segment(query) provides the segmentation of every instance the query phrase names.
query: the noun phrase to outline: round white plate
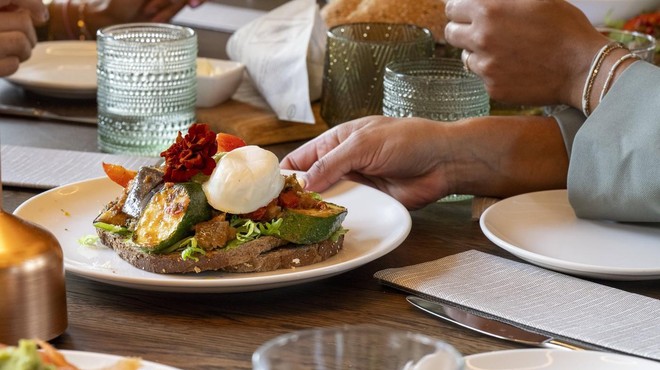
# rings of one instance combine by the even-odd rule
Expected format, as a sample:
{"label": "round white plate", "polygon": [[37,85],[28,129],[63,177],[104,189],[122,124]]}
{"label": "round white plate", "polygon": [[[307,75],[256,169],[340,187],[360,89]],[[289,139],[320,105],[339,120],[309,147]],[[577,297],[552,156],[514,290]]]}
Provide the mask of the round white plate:
{"label": "round white plate", "polygon": [[7,80],[28,90],[43,95],[66,98],[95,98],[97,87],[96,70],[97,58],[96,43],[92,41],[50,41],[37,43],[30,58],[21,64],[17,72],[10,76],[6,77]]}
{"label": "round white plate", "polygon": [[[94,370],[99,369],[116,364],[123,357],[107,354],[89,352],[66,350],[57,350],[65,356],[66,360],[82,370]],[[141,370],[180,370],[180,369],[143,360],[141,360]]]}
{"label": "round white plate", "polygon": [[28,200],[14,211],[17,216],[45,227],[55,235],[62,247],[64,254],[64,266],[67,271],[101,282],[140,289],[183,292],[235,292],[261,290],[308,282],[336,275],[365,264],[391,251],[403,242],[411,228],[410,214],[401,204],[389,196],[375,189],[352,182],[340,182],[322,195],[325,200],[344,206],[349,210],[343,226],[350,231],[346,234],[343,248],[338,254],[323,262],[299,268],[259,273],[235,273],[213,272],[169,275],[146,272],[136,268],[121,259],[110,248],[82,246],[78,239],[95,233],[92,222],[104,205],[118,196],[122,189],[107,178],[103,177],[59,187],[40,194]]}
{"label": "round white plate", "polygon": [[480,224],[485,235],[495,244],[524,260],[546,268],[575,275],[612,280],[643,280],[660,279],[660,224],[636,224],[578,219],[569,203],[566,190],[553,190],[520,195],[505,199],[489,207],[481,217]]}
{"label": "round white plate", "polygon": [[588,351],[573,351],[549,349],[524,349],[520,350],[510,350],[490,352],[472,355],[465,357],[465,370],[571,370],[660,370],[660,363],[635,357],[604,352]]}

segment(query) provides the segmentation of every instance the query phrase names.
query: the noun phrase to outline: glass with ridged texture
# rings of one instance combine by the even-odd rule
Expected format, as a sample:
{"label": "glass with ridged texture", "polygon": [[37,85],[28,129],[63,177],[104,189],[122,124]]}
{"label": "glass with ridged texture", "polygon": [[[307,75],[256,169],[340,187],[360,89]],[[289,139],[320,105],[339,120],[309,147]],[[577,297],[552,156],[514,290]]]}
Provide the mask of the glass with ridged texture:
{"label": "glass with ridged texture", "polygon": [[193,29],[168,24],[148,23],[135,23],[111,26],[98,31],[97,36],[98,63],[97,68],[98,90],[97,94],[98,108],[98,147],[103,152],[153,156],[157,156],[172,144],[180,131],[184,134],[195,119],[197,37]]}
{"label": "glass with ridged texture", "polygon": [[[384,77],[383,115],[391,117],[418,117],[441,121],[454,121],[470,117],[487,116],[490,112],[490,99],[483,82],[478,76],[471,72],[465,70],[461,61],[457,59],[441,58],[430,58],[392,62],[386,66]],[[441,200],[444,201],[458,201],[472,199],[471,195],[451,194]]]}
{"label": "glass with ridged texture", "polygon": [[354,119],[370,115],[381,114],[382,110],[384,68],[390,61],[406,59],[430,57],[434,54],[435,42],[429,29],[407,24],[373,23],[356,23],[336,26],[328,31],[327,45],[321,104],[321,115],[327,124],[331,126]]}

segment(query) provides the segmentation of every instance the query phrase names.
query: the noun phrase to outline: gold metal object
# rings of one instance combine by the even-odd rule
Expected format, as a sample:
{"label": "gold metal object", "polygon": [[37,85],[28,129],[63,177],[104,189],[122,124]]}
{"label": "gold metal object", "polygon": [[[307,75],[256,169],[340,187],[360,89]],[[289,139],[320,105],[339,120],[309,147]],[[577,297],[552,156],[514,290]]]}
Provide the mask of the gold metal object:
{"label": "gold metal object", "polygon": [[47,230],[19,218],[0,209],[0,343],[15,345],[20,338],[37,338],[48,340],[55,338],[64,332],[68,324],[62,249],[55,237]]}

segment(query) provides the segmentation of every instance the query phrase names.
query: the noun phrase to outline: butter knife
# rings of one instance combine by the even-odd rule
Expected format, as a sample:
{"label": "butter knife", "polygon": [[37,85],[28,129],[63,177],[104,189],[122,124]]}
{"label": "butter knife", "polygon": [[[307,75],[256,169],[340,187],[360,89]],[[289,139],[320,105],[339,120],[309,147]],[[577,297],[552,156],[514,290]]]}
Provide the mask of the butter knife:
{"label": "butter knife", "polygon": [[91,124],[97,125],[97,117],[66,116],[54,113],[46,110],[35,108],[15,106],[14,105],[0,104],[0,113],[10,115],[28,117],[39,119],[46,119],[70,122]]}
{"label": "butter knife", "polygon": [[531,346],[550,348],[557,348],[571,350],[585,350],[586,348],[565,342],[551,337],[526,330],[513,325],[476,315],[465,310],[436,302],[427,300],[414,296],[407,296],[407,301],[416,307],[434,316],[461,326],[493,337]]}

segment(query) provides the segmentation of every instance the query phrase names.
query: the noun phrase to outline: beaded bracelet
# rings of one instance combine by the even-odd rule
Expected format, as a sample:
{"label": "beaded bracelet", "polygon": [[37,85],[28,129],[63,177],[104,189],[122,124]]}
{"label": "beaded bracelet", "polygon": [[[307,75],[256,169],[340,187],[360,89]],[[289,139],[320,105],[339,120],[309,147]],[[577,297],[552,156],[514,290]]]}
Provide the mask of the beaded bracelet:
{"label": "beaded bracelet", "polygon": [[84,16],[85,14],[85,9],[88,3],[84,0],[81,1],[78,7],[78,19],[76,23],[79,33],[79,40],[83,41],[84,40],[93,39],[89,31],[88,31]]}
{"label": "beaded bracelet", "polygon": [[619,66],[625,61],[629,59],[637,59],[637,60],[641,59],[640,57],[631,53],[629,53],[623,56],[612,65],[602,89],[599,99],[599,104],[603,99],[603,98],[609,89],[609,85],[611,84],[614,75]]}
{"label": "beaded bracelet", "polygon": [[589,73],[585,82],[582,99],[582,109],[585,116],[590,116],[590,111],[589,102],[592,89],[600,68],[606,56],[611,52],[616,49],[621,48],[625,48],[621,43],[617,42],[610,42],[601,48],[593,59],[590,69]]}

